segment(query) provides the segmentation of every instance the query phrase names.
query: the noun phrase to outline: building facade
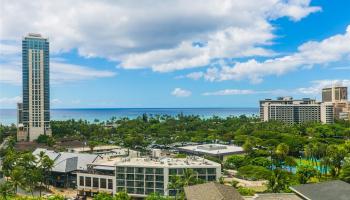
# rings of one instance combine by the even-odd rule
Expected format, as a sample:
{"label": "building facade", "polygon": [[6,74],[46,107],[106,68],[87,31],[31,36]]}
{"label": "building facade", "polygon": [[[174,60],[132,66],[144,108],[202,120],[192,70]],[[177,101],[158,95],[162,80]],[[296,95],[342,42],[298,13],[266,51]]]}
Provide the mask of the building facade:
{"label": "building facade", "polygon": [[341,86],[336,86],[332,87],[324,88],[322,90],[322,102],[333,102],[331,103],[347,101],[348,100],[348,96],[347,87]]}
{"label": "building facade", "polygon": [[260,101],[260,117],[262,121],[271,121],[269,120],[280,121],[289,124],[299,124],[307,122],[311,122],[334,123],[334,118],[333,105],[328,103],[320,103],[313,99],[306,98],[299,100],[295,100],[291,97],[280,97],[275,100],[267,99]]}
{"label": "building facade", "polygon": [[322,102],[326,103],[330,103],[333,104],[334,110],[335,119],[344,120],[349,120],[350,118],[350,103],[348,100],[348,92],[347,87],[341,86],[335,86],[333,87],[323,88],[322,91]]}
{"label": "building facade", "polygon": [[207,181],[218,181],[221,175],[221,164],[197,157],[183,158],[154,158],[138,157],[136,158],[117,158],[92,164],[89,168],[91,170],[87,173],[77,173],[78,183],[77,188],[81,195],[91,196],[95,193],[103,191],[108,193],[115,194],[121,191],[126,191],[131,197],[144,197],[155,192],[167,196],[175,196],[177,191],[168,187],[173,177],[182,175],[186,169],[192,169],[198,178]]}
{"label": "building facade", "polygon": [[44,134],[51,135],[50,122],[50,107],[49,62],[49,42],[47,38],[43,38],[40,34],[29,34],[22,40],[22,82],[23,86],[22,95],[23,96],[22,103],[22,119],[17,120],[23,122],[18,125],[23,127],[23,132],[17,134],[19,141],[35,141],[39,136]]}

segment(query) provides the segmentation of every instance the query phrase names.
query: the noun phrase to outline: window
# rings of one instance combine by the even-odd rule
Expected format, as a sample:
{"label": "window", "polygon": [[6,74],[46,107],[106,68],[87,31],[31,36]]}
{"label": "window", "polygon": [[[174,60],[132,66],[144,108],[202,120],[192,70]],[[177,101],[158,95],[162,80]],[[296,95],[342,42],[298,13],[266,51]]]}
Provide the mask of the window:
{"label": "window", "polygon": [[108,189],[113,189],[113,183],[112,179],[108,179]]}
{"label": "window", "polygon": [[99,179],[97,178],[93,178],[93,187],[98,188],[99,186]]}
{"label": "window", "polygon": [[177,174],[177,170],[175,169],[169,169],[169,174],[172,175],[176,175]]}
{"label": "window", "polygon": [[127,186],[130,187],[134,187],[134,181],[127,181]]}
{"label": "window", "polygon": [[156,176],[156,181],[163,181],[164,177],[162,176]]}
{"label": "window", "polygon": [[117,180],[117,185],[120,186],[124,186],[125,184],[125,180]]}
{"label": "window", "polygon": [[144,168],[136,168],[136,173],[142,173],[140,174],[144,173]]}
{"label": "window", "polygon": [[135,187],[144,187],[144,182],[142,181],[136,181],[135,183]]}
{"label": "window", "polygon": [[153,174],[154,172],[153,173],[153,168],[146,168],[146,174]]}
{"label": "window", "polygon": [[135,178],[135,180],[144,180],[144,175],[141,175],[137,174]]}
{"label": "window", "polygon": [[134,192],[134,188],[127,188],[127,193],[129,193],[133,194]]}
{"label": "window", "polygon": [[208,181],[215,181],[216,180],[216,176],[208,176]]}
{"label": "window", "polygon": [[100,188],[107,188],[106,178],[105,180],[105,178],[101,178],[100,181]]}
{"label": "window", "polygon": [[125,168],[123,167],[117,167],[117,172],[125,172]]}
{"label": "window", "polygon": [[163,182],[156,182],[156,188],[164,188],[164,186]]}
{"label": "window", "polygon": [[127,168],[127,173],[134,173],[134,168],[130,167]]}
{"label": "window", "polygon": [[156,168],[155,171],[156,174],[163,174],[163,169],[161,168]]}
{"label": "window", "polygon": [[144,194],[144,189],[142,188],[136,188],[136,194]]}
{"label": "window", "polygon": [[154,182],[146,182],[146,187],[149,188],[154,188]]}
{"label": "window", "polygon": [[215,169],[213,168],[208,168],[207,171],[208,174],[216,174]]}
{"label": "window", "polygon": [[134,174],[127,174],[127,180],[134,180]]}
{"label": "window", "polygon": [[117,179],[125,179],[125,174],[117,174]]}
{"label": "window", "polygon": [[79,179],[80,184],[79,182],[80,187],[81,186],[84,186],[84,176],[80,176]]}
{"label": "window", "polygon": [[146,175],[146,181],[154,181],[154,175]]}
{"label": "window", "polygon": [[85,186],[90,187],[91,187],[91,177],[85,177]]}
{"label": "window", "polygon": [[193,170],[199,174],[206,174],[206,173],[205,169],[201,168],[198,168]]}

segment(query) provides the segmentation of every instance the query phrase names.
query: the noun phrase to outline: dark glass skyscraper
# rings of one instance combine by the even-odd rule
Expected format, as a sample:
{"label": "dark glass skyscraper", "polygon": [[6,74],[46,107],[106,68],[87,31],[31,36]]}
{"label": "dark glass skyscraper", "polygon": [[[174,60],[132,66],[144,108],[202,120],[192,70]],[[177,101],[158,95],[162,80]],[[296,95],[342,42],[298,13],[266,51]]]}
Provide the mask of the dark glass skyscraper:
{"label": "dark glass skyscraper", "polygon": [[50,107],[49,62],[49,43],[47,38],[43,38],[40,34],[29,34],[22,40],[22,78],[23,90],[22,120],[18,120],[22,122],[21,129],[17,135],[17,139],[21,141],[26,140],[32,141],[37,139],[40,135],[44,134],[51,135],[50,122]]}

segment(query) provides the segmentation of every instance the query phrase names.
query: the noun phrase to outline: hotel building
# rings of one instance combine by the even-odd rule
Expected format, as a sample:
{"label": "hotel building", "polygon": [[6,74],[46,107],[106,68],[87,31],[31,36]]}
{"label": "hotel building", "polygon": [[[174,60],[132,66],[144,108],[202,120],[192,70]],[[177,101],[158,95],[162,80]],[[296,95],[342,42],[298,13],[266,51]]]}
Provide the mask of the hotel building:
{"label": "hotel building", "polygon": [[299,100],[295,100],[291,97],[280,97],[275,100],[267,99],[260,101],[260,117],[262,121],[271,121],[269,120],[281,121],[288,124],[297,124],[309,122],[334,123],[333,104],[329,103],[320,103],[313,99],[306,98]]}
{"label": "hotel building", "polygon": [[18,126],[17,141],[35,141],[39,136],[44,134],[51,135],[50,122],[50,107],[49,64],[49,43],[47,38],[43,38],[40,34],[29,34],[22,40],[22,82],[23,86],[22,95],[23,97],[22,104],[18,104],[18,117],[22,117],[18,121]]}
{"label": "hotel building", "polygon": [[217,181],[221,175],[221,164],[198,157],[181,158],[158,158],[138,157],[116,158],[109,158],[92,163],[88,166],[88,172],[77,172],[77,188],[80,194],[89,196],[101,191],[115,194],[121,191],[126,191],[131,197],[145,197],[150,194],[155,192],[167,196],[174,196],[177,191],[167,188],[173,176],[182,175],[186,169],[192,169],[198,178],[207,181]]}
{"label": "hotel building", "polygon": [[332,86],[334,87],[323,88],[322,91],[322,102],[325,102],[333,104],[334,108],[334,114],[336,119],[346,120],[350,120],[350,103],[348,100],[348,94],[347,87],[339,86]]}

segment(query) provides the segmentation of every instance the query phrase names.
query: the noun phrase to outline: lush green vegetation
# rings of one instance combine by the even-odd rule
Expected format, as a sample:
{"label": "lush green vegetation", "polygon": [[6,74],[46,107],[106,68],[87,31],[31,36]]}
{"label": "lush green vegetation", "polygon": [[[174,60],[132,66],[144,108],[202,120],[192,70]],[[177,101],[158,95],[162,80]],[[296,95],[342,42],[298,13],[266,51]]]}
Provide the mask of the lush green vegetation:
{"label": "lush green vegetation", "polygon": [[11,144],[2,152],[3,161],[2,159],[2,172],[7,179],[7,180],[0,185],[0,190],[1,198],[7,199],[8,198],[15,198],[18,188],[20,188],[32,194],[33,196],[34,190],[38,189],[41,197],[42,190],[47,184],[50,173],[54,163],[49,157],[42,152],[36,157],[30,152],[18,152],[14,150]]}
{"label": "lush green vegetation", "polygon": [[[224,118],[214,117],[206,119],[195,116],[189,116],[179,115],[174,117],[170,116],[150,116],[144,115],[134,119],[125,118],[121,119],[114,118],[105,122],[94,121],[90,122],[81,120],[51,121],[53,137],[39,137],[38,142],[55,147],[55,142],[73,140],[86,141],[88,146],[92,149],[99,144],[116,144],[130,148],[145,151],[152,145],[156,145],[166,148],[175,143],[179,145],[190,142],[207,143],[217,142],[232,143],[242,146],[247,154],[229,157],[223,164],[224,168],[238,170],[238,176],[250,180],[267,180],[268,191],[275,192],[282,192],[289,191],[288,186],[301,183],[306,183],[331,179],[341,179],[350,183],[350,121],[341,121],[331,124],[310,123],[298,125],[289,125],[274,121],[268,122],[262,122],[257,118],[250,118],[245,116]],[[0,139],[15,132],[14,127],[0,126]],[[172,180],[171,187],[179,189],[179,196],[185,184],[185,180]],[[20,171],[20,165],[16,168],[8,168],[7,176],[13,176],[15,182],[17,177],[16,171]],[[24,185],[20,182],[12,183],[30,190],[32,184],[28,181]],[[241,188],[241,193],[252,193],[247,189]],[[19,154],[28,160],[29,155]],[[215,158],[206,157],[209,159],[222,162]],[[9,186],[4,185],[4,190]],[[177,155],[182,158],[185,155]]]}
{"label": "lush green vegetation", "polygon": [[11,200],[64,200],[66,199],[62,196],[58,195],[52,195],[54,196],[46,197],[40,197],[24,196],[17,196],[5,197],[1,196],[0,199],[1,200],[8,200],[6,199]]}
{"label": "lush green vegetation", "polygon": [[4,141],[3,140],[7,137],[11,136],[15,136],[17,131],[16,125],[14,124],[12,124],[9,126],[4,125],[0,124],[0,143]]}

